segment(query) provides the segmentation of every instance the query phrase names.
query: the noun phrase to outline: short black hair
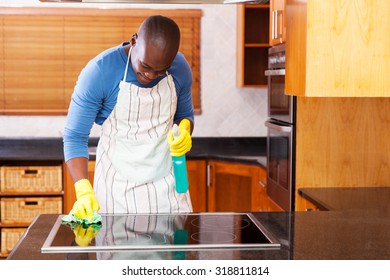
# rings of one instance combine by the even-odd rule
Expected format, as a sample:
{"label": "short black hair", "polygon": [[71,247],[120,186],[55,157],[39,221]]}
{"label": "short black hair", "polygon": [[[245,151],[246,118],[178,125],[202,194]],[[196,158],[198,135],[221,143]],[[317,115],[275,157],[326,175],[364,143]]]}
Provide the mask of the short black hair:
{"label": "short black hair", "polygon": [[179,48],[180,42],[180,30],[176,22],[170,18],[164,16],[158,15],[154,15],[145,19],[141,25],[138,31],[138,36],[143,36],[146,41],[150,41],[154,44],[160,46],[169,47],[173,51],[177,52]]}

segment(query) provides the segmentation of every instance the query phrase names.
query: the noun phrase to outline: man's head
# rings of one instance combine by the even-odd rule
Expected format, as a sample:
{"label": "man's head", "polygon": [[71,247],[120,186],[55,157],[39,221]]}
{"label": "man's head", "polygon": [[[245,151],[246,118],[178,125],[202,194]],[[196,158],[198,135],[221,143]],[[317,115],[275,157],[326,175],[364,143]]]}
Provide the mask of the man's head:
{"label": "man's head", "polygon": [[176,23],[171,19],[161,16],[150,16],[141,25],[138,31],[131,39],[131,43],[133,47],[131,54],[131,62],[138,81],[143,84],[148,84],[159,76],[164,75],[166,71],[171,65],[178,52],[180,41],[180,31]]}

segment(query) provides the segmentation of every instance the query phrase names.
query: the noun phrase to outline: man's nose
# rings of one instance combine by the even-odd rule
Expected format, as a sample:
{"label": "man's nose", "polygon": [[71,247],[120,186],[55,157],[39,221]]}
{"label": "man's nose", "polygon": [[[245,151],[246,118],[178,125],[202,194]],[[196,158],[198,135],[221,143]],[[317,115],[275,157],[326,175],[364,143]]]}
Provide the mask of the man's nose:
{"label": "man's nose", "polygon": [[146,72],[145,75],[150,79],[156,79],[158,77],[158,73],[155,71],[148,71],[150,72]]}
{"label": "man's nose", "polygon": [[163,76],[165,75],[166,71],[148,71],[150,72],[146,72],[145,75],[150,79],[154,79],[158,77]]}

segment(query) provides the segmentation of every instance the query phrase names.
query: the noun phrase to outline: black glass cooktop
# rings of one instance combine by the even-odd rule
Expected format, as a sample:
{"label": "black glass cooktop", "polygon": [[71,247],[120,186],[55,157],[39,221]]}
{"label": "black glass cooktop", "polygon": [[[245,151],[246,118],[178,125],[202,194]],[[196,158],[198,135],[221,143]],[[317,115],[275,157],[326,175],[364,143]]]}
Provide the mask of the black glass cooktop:
{"label": "black glass cooktop", "polygon": [[269,249],[277,249],[281,247],[277,241],[252,214],[242,213],[193,213],[189,214],[144,214],[102,215],[102,224],[87,227],[77,226],[70,224],[64,224],[60,215],[42,247],[42,252],[59,253],[111,251],[154,250],[193,250],[216,249],[254,249],[258,248]]}

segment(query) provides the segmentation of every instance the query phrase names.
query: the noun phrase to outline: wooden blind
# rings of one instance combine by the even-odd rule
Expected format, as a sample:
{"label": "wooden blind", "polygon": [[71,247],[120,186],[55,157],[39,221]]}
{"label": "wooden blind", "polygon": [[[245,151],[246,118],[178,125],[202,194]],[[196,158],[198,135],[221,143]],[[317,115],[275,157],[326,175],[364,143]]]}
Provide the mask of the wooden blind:
{"label": "wooden blind", "polygon": [[104,50],[129,40],[136,31],[143,20],[150,15],[159,14],[170,17],[176,21],[181,31],[181,44],[179,49],[186,57],[191,67],[193,74],[193,101],[196,114],[200,112],[200,33],[200,24],[201,10],[164,10],[142,9],[93,9],[59,8],[2,8],[0,12],[0,115],[66,115],[72,93],[79,74],[88,61]]}

